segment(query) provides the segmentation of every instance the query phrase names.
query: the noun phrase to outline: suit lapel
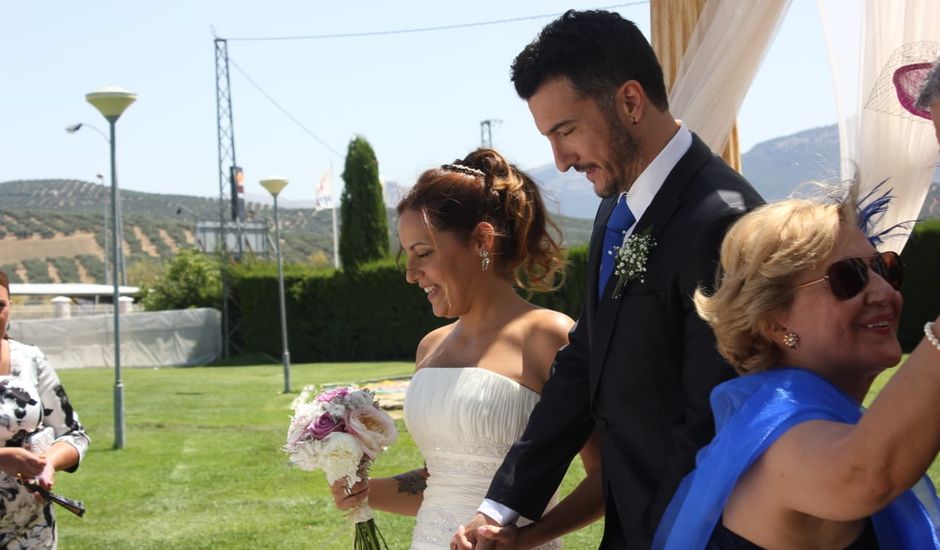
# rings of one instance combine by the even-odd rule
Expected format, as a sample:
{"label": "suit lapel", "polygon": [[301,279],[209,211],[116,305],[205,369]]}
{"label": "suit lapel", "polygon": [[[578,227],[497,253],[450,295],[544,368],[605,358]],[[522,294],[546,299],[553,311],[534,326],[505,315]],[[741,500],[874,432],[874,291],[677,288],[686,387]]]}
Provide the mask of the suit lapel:
{"label": "suit lapel", "polygon": [[[689,149],[672,170],[637,224],[631,234],[638,234],[650,229],[654,240],[659,243],[659,237],[670,223],[681,201],[681,197],[692,178],[712,157],[711,150],[693,133],[693,142]],[[619,278],[613,274],[597,304],[591,348],[591,364],[596,366],[592,371],[592,376],[590,392],[593,399],[614,330],[621,305],[633,286],[641,284],[638,280],[627,282],[619,299],[615,299],[611,296]],[[670,253],[657,247],[652,250],[649,257],[646,284],[658,278],[656,256]],[[594,292],[596,296],[596,282],[598,264],[592,264],[594,276]],[[680,219],[675,223],[683,223]]]}
{"label": "suit lapel", "polygon": [[601,249],[603,245],[604,235],[607,221],[616,203],[617,197],[602,200],[595,218],[589,250],[587,272],[593,275],[588,278],[588,291],[587,312],[592,320],[596,312],[599,298],[597,294],[597,279],[599,271],[601,256]]}

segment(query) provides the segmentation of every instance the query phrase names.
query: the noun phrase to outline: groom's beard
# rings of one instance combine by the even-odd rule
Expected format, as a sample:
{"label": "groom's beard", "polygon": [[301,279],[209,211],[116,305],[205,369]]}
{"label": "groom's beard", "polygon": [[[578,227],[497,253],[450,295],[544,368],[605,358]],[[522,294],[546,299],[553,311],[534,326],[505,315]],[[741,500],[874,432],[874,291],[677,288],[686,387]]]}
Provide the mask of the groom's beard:
{"label": "groom's beard", "polygon": [[608,154],[609,161],[605,162],[603,167],[608,177],[602,188],[596,191],[601,198],[609,198],[626,191],[630,188],[641,171],[637,165],[639,158],[639,143],[628,128],[621,122],[611,110],[606,117],[609,122],[610,146]]}

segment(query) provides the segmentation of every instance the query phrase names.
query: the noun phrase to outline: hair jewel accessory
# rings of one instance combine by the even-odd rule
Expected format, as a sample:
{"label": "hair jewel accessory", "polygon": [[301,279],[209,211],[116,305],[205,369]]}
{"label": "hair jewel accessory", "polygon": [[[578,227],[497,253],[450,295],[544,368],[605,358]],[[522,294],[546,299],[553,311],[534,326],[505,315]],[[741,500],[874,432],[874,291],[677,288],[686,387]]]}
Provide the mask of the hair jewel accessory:
{"label": "hair jewel accessory", "polygon": [[490,255],[487,249],[481,249],[480,253],[481,261],[481,271],[487,271],[490,264]]}
{"label": "hair jewel accessory", "polygon": [[783,342],[786,347],[790,349],[797,349],[799,342],[799,337],[795,332],[790,331],[785,334],[783,338]]}
{"label": "hair jewel accessory", "polygon": [[441,169],[448,171],[456,172],[475,177],[485,178],[486,174],[481,170],[460,164],[442,164]]}

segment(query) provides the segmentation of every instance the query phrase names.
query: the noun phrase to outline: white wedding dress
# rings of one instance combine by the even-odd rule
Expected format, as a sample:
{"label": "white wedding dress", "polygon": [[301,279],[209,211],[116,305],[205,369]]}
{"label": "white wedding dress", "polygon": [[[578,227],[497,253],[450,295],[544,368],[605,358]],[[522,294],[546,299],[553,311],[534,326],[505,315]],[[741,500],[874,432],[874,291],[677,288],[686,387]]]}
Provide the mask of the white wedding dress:
{"label": "white wedding dress", "polygon": [[[484,498],[493,477],[511,446],[522,434],[532,410],[540,398],[538,394],[510,379],[491,371],[477,368],[422,368],[414,374],[405,397],[404,415],[407,428],[426,462],[429,475],[422,505],[418,512],[411,546],[412,550],[448,549],[450,541],[458,526],[472,518]],[[537,548],[545,550],[562,548],[560,539]],[[520,519],[519,525],[525,524],[526,520]],[[555,499],[548,506],[554,506]]]}

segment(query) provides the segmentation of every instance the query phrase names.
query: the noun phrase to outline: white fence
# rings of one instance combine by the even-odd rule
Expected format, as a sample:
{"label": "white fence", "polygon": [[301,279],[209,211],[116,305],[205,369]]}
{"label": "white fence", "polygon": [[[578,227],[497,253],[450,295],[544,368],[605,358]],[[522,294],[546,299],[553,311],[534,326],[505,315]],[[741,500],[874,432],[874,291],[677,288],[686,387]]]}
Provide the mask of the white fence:
{"label": "white fence", "polygon": [[[12,316],[19,320],[38,320],[64,318],[80,318],[100,316],[113,316],[113,304],[76,304],[50,303],[48,304],[24,304],[14,305]],[[122,301],[120,313],[135,313],[145,311],[142,305]]]}
{"label": "white fence", "polygon": [[[191,366],[212,363],[222,354],[220,311],[210,308],[137,313],[120,316],[121,367]],[[114,367],[114,326],[113,315],[62,319],[24,320],[17,307],[11,314],[10,337],[28,344],[36,345],[45,353],[55,369],[103,366]]]}

